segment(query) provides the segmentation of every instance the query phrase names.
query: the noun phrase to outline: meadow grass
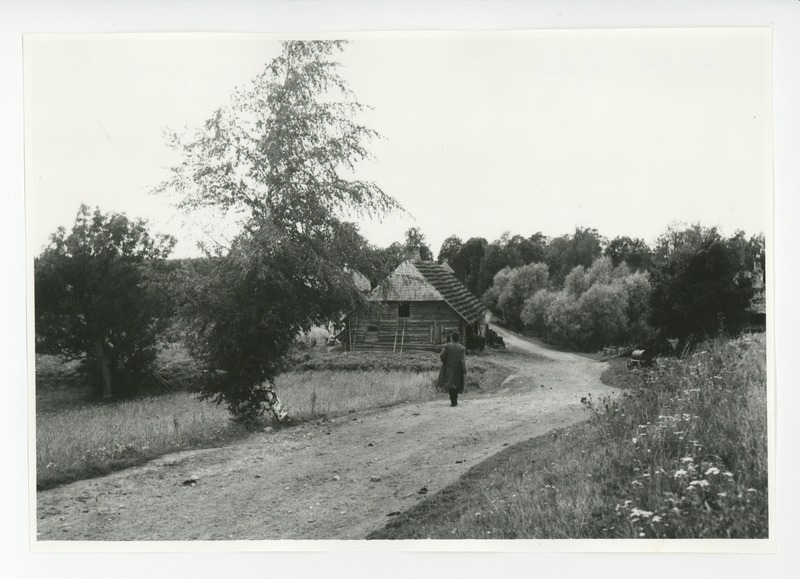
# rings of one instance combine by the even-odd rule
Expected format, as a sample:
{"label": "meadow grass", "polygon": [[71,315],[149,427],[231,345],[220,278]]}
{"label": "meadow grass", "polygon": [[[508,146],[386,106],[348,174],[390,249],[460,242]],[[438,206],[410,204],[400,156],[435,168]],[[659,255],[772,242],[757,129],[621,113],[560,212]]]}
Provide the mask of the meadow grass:
{"label": "meadow grass", "polygon": [[219,444],[247,434],[245,429],[231,422],[226,409],[198,401],[196,394],[177,392],[114,403],[89,404],[82,407],[73,406],[62,411],[40,412],[37,417],[36,432],[37,488],[48,488],[61,483],[100,475],[145,461],[173,451]]}
{"label": "meadow grass", "polygon": [[768,501],[766,363],[765,340],[763,334],[706,343],[694,354],[681,360],[663,360],[653,371],[634,371],[626,377],[618,372],[606,373],[605,380],[624,379],[629,388],[618,400],[584,400],[588,421],[511,447],[471,469],[459,481],[402,514],[369,538],[505,539],[524,538],[762,538],[768,536]]}
{"label": "meadow grass", "polygon": [[302,421],[316,418],[321,416],[332,417],[355,411],[387,406],[408,401],[429,399],[439,395],[435,387],[436,374],[430,372],[420,373],[397,371],[392,372],[376,371],[345,372],[329,370],[322,371],[290,372],[279,377],[276,383],[279,396],[294,421]]}

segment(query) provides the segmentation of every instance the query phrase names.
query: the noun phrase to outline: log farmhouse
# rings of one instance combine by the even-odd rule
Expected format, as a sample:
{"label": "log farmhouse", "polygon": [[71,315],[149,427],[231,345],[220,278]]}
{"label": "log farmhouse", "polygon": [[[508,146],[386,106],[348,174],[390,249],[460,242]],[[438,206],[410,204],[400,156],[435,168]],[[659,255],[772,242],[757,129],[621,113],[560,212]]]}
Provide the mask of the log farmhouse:
{"label": "log farmhouse", "polygon": [[469,334],[485,336],[488,328],[488,311],[468,289],[444,266],[430,261],[410,260],[404,262],[369,294],[368,299],[374,306],[368,314],[354,315],[346,317],[343,334],[346,350],[376,350],[400,352],[419,350],[440,350],[442,343],[447,341],[454,330],[460,332],[463,344]]}

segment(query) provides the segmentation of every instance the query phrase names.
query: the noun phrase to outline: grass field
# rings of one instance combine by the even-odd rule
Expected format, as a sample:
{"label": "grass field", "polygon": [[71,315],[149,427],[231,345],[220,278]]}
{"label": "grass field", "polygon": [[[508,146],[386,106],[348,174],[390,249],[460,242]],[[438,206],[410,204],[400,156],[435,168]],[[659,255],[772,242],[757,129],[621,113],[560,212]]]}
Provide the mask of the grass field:
{"label": "grass field", "polygon": [[[90,390],[83,384],[76,364],[63,364],[52,357],[42,356],[37,360],[36,445],[37,487],[42,488],[103,474],[140,463],[173,451],[224,444],[247,435],[248,429],[232,422],[226,408],[198,400],[197,393],[190,391],[161,392],[122,401],[99,402],[92,399]],[[333,417],[355,411],[442,396],[435,387],[437,355],[431,353],[408,356],[349,356],[321,355],[319,361],[306,360],[304,365],[282,375],[276,381],[277,392],[295,423],[323,416]],[[192,361],[179,350],[171,349],[161,362],[161,372],[191,391]],[[487,384],[499,384],[507,373],[484,358],[471,364],[469,388],[475,389]],[[267,416],[259,426],[272,424]]]}
{"label": "grass field", "polygon": [[764,538],[768,532],[768,500],[766,367],[765,337],[757,334],[729,341],[713,341],[683,360],[663,361],[656,370],[624,373],[613,365],[603,380],[629,387],[620,400],[585,400],[589,421],[513,446],[471,469],[456,483],[396,517],[388,526],[368,537],[375,539],[434,538],[438,539],[599,538]]}

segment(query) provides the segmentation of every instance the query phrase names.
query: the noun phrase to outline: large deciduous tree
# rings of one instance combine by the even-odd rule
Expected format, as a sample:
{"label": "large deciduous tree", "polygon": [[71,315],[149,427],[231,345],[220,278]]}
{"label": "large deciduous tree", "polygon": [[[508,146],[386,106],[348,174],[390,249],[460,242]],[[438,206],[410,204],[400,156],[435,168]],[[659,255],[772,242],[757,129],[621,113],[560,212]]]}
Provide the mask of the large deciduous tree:
{"label": "large deciduous tree", "polygon": [[652,251],[644,240],[639,238],[632,238],[628,236],[618,236],[609,242],[602,254],[611,259],[614,266],[617,266],[624,261],[632,270],[639,271],[649,271],[652,265]]}
{"label": "large deciduous tree", "polygon": [[62,227],[52,235],[50,244],[35,261],[35,307],[37,350],[43,353],[56,354],[65,359],[85,359],[95,370],[97,389],[105,399],[132,388],[153,361],[156,353],[156,339],[167,323],[169,303],[154,285],[152,263],[167,257],[176,242],[171,236],[150,234],[144,221],[132,220],[121,214],[102,214],[99,208],[92,212],[87,205],[81,205],[70,234]]}
{"label": "large deciduous tree", "polygon": [[723,330],[736,332],[747,322],[749,306],[754,293],[752,275],[742,254],[741,240],[736,237],[725,240],[715,228],[707,229],[697,225],[681,230],[672,228],[659,238],[656,253],[658,258],[654,272],[653,287],[651,302],[651,323],[669,337],[687,338],[691,336],[703,338]]}
{"label": "large deciduous tree", "polygon": [[354,178],[355,164],[369,156],[365,144],[377,134],[358,121],[363,108],[349,90],[334,56],[345,44],[337,41],[294,41],[284,43],[281,54],[271,61],[248,89],[236,91],[229,105],[216,111],[203,127],[186,139],[173,134],[172,143],[182,154],[184,160],[172,170],[172,177],[158,189],[179,194],[179,206],[189,210],[204,208],[238,216],[242,233],[198,282],[185,311],[194,319],[199,331],[195,347],[210,367],[226,377],[209,383],[205,395],[226,404],[237,417],[251,419],[265,411],[266,395],[260,385],[275,378],[298,330],[307,329],[310,324],[335,319],[355,305],[359,295],[350,278],[341,273],[351,261],[339,242],[353,232],[347,218],[354,215],[379,215],[400,206],[373,183]]}
{"label": "large deciduous tree", "polygon": [[551,279],[555,285],[561,285],[568,274],[578,265],[589,268],[597,257],[601,255],[604,239],[596,229],[577,227],[574,234],[553,238],[549,243],[546,254],[546,262],[549,267]]}
{"label": "large deciduous tree", "polygon": [[418,259],[424,261],[433,261],[433,255],[424,235],[418,227],[410,227],[405,233],[404,248],[408,259]]}

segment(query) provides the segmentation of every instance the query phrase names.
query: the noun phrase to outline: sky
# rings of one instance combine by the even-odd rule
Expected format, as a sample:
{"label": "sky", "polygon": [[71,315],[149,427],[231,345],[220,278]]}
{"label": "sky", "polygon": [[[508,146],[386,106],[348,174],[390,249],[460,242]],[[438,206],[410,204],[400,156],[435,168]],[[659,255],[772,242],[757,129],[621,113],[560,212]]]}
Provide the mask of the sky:
{"label": "sky", "polygon": [[[343,75],[359,101],[371,108],[360,119],[382,137],[367,144],[373,158],[356,166],[357,177],[374,181],[408,211],[360,226],[368,240],[382,246],[401,240],[407,227],[420,227],[435,255],[446,236],[498,238],[504,231],[527,236],[539,231],[551,237],[573,232],[576,227],[594,227],[609,239],[622,234],[652,240],[673,222],[695,223],[751,233],[766,231],[772,183],[770,34],[765,29],[615,30],[520,33],[355,35],[339,57]],[[163,131],[197,127],[218,107],[227,103],[231,93],[257,75],[281,47],[275,37],[255,34],[148,35],[28,36],[25,40],[26,189],[32,250],[37,254],[58,226],[71,226],[80,203],[148,219],[155,230],[177,236],[176,256],[198,255],[196,243],[204,238],[196,217],[180,214],[169,199],[150,194],[180,157],[168,147]]]}

